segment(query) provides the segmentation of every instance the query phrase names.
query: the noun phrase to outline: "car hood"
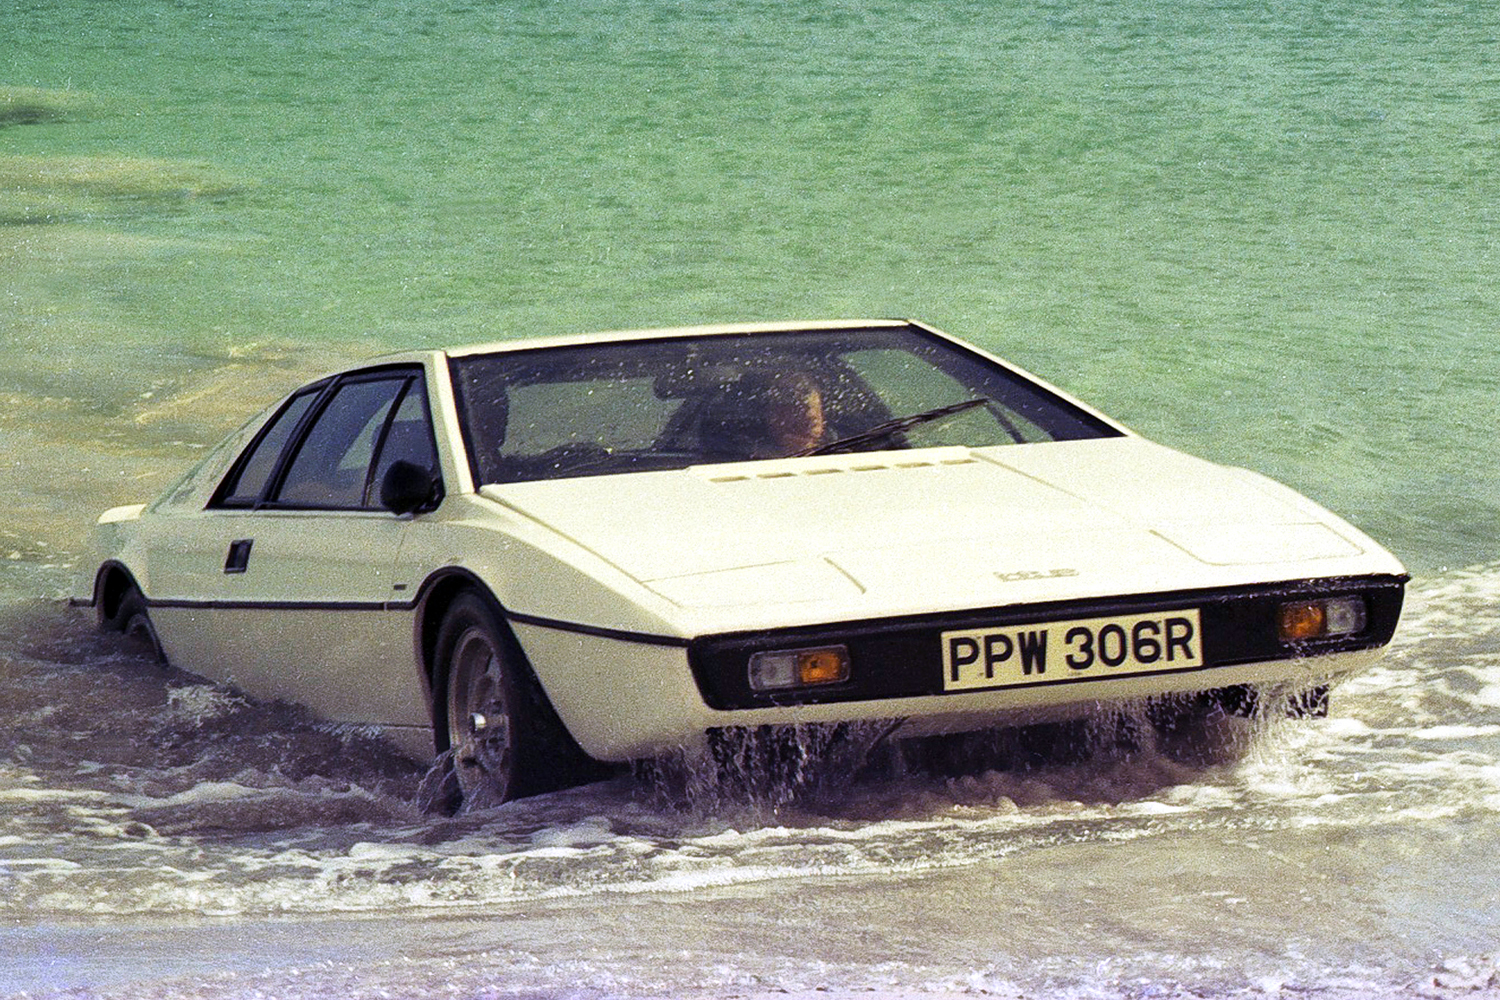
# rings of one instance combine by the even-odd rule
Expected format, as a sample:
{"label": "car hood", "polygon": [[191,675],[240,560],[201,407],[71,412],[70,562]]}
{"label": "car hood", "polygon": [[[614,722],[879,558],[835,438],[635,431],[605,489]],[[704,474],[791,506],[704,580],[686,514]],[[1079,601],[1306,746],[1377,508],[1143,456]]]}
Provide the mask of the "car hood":
{"label": "car hood", "polygon": [[1120,438],[977,449],[945,448],[703,466],[677,471],[487,486],[480,492],[596,554],[661,596],[685,607],[842,602],[851,612],[985,604],[1221,585],[1270,579],[1400,570],[1398,564],[1358,531],[1295,493],[1259,475],[1206,462],[1139,438]]}

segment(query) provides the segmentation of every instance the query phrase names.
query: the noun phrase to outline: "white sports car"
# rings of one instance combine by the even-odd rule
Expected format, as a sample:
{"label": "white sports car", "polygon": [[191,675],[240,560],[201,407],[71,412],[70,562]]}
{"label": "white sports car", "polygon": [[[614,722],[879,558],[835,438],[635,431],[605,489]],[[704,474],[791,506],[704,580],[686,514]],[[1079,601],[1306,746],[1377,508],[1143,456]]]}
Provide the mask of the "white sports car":
{"label": "white sports car", "polygon": [[97,553],[75,595],[108,627],[142,635],[173,665],[258,696],[298,701],[328,719],[376,728],[429,760],[449,750],[462,794],[495,802],[576,781],[594,763],[645,759],[746,733],[868,722],[890,741],[1086,716],[1114,702],[1173,705],[1177,715],[1244,710],[1270,697],[1315,711],[1328,683],[1373,661],[1394,634],[1407,577],[1400,563],[1360,531],[1290,490],[1253,472],[1215,465],[1150,442],[1016,367],[917,322],[876,320],[635,331],[384,356],[300,388],[229,438],[157,501],[106,511],[95,530]]}

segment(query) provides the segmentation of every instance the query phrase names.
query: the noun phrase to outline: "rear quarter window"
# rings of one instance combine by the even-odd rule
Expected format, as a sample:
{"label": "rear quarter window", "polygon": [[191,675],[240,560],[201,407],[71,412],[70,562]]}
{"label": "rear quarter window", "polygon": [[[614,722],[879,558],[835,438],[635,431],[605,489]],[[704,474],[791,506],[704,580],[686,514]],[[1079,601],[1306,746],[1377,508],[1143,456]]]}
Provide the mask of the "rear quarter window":
{"label": "rear quarter window", "polygon": [[238,460],[214,499],[214,505],[234,507],[253,505],[260,500],[277,468],[281,454],[322,390],[322,385],[301,391],[291,398]]}

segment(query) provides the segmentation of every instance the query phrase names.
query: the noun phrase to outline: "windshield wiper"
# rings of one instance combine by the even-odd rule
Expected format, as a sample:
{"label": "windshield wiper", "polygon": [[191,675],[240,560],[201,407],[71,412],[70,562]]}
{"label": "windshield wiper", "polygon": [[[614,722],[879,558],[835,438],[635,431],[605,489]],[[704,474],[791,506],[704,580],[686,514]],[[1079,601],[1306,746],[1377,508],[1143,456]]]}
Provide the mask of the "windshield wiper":
{"label": "windshield wiper", "polygon": [[911,415],[882,422],[862,432],[797,452],[792,457],[804,457],[849,452],[921,425],[985,405],[991,401],[986,398],[976,398],[935,408]]}

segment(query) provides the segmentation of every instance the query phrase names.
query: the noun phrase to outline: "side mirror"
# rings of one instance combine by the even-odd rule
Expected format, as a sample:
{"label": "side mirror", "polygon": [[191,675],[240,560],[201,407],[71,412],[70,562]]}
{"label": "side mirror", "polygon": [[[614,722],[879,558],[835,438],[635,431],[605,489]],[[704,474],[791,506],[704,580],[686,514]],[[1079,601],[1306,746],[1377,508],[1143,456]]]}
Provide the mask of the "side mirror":
{"label": "side mirror", "polygon": [[409,461],[398,460],[389,467],[381,482],[379,499],[383,507],[398,515],[414,512],[434,501],[439,493],[440,480],[429,470]]}

